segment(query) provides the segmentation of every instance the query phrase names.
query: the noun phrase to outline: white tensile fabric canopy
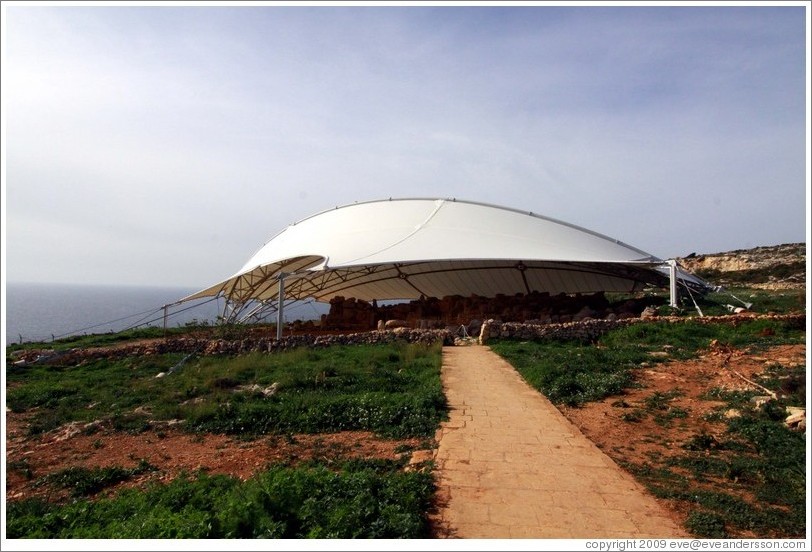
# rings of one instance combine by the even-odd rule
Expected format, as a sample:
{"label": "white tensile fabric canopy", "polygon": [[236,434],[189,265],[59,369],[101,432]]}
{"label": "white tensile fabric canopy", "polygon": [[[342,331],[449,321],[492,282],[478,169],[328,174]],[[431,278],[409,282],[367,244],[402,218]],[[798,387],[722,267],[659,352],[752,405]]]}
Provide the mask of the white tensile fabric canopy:
{"label": "white tensile fabric canopy", "polygon": [[451,295],[492,297],[496,295],[538,292],[560,293],[633,292],[649,285],[668,286],[668,276],[661,271],[664,261],[624,243],[580,227],[529,212],[455,199],[392,199],[352,204],[326,211],[292,224],[271,239],[234,275],[183,300],[222,296],[234,306],[277,301],[281,275],[284,279],[284,298],[294,300],[311,298],[323,302],[340,295],[365,300],[403,300]]}

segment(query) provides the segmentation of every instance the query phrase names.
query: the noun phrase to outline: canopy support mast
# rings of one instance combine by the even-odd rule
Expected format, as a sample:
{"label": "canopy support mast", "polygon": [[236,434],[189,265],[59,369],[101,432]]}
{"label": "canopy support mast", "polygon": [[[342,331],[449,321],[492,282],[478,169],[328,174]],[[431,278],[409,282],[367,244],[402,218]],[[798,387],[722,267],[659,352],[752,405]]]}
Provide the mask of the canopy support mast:
{"label": "canopy support mast", "polygon": [[284,280],[287,274],[281,271],[278,276],[279,282],[277,314],[277,318],[276,339],[280,341],[282,337],[283,321],[283,315],[285,295],[284,294]]}
{"label": "canopy support mast", "polygon": [[677,278],[677,264],[675,259],[670,259],[667,261],[669,268],[669,281],[670,301],[669,306],[673,308],[678,308]]}

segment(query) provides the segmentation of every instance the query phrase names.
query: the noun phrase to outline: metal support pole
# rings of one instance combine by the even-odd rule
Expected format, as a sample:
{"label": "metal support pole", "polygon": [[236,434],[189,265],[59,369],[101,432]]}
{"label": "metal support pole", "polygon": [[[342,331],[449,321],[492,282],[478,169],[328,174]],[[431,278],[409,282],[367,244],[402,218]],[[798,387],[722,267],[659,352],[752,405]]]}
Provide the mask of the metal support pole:
{"label": "metal support pole", "polygon": [[164,305],[163,308],[163,325],[164,335],[166,335],[167,329],[167,313],[168,305]]}
{"label": "metal support pole", "polygon": [[283,322],[284,292],[284,279],[287,274],[280,272],[278,277],[279,281],[278,301],[277,310],[277,332],[276,339],[281,341],[282,335]]}
{"label": "metal support pole", "polygon": [[677,280],[677,269],[676,260],[672,259],[667,260],[669,266],[670,288],[670,307],[674,308],[678,308]]}

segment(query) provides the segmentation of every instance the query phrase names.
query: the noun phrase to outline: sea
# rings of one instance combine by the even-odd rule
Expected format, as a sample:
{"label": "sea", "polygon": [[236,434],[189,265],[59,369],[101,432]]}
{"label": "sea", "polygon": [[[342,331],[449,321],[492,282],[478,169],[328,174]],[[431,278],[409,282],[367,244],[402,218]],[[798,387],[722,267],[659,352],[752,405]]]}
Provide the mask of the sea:
{"label": "sea", "polygon": [[[189,288],[79,285],[6,282],[5,333],[6,344],[35,341],[49,341],[63,337],[116,332],[135,327],[155,326],[163,327],[163,305],[173,303],[197,291]],[[186,303],[168,308],[167,327],[177,327],[196,323],[214,324],[223,307],[223,300],[199,304],[203,301]],[[285,307],[285,321],[313,319],[328,311],[323,305],[310,302],[301,302]]]}

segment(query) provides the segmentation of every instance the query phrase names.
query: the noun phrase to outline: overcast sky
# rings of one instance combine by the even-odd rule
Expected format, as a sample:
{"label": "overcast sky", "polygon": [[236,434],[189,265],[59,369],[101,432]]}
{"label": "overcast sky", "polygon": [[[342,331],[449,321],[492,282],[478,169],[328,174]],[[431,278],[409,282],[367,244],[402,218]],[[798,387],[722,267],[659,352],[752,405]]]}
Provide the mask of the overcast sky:
{"label": "overcast sky", "polygon": [[4,6],[3,92],[4,114],[6,280],[202,287],[232,275],[264,242],[292,222],[337,205],[390,197],[454,197],[533,211],[602,233],[663,258],[806,240],[805,12],[803,7],[171,7],[82,7]]}

